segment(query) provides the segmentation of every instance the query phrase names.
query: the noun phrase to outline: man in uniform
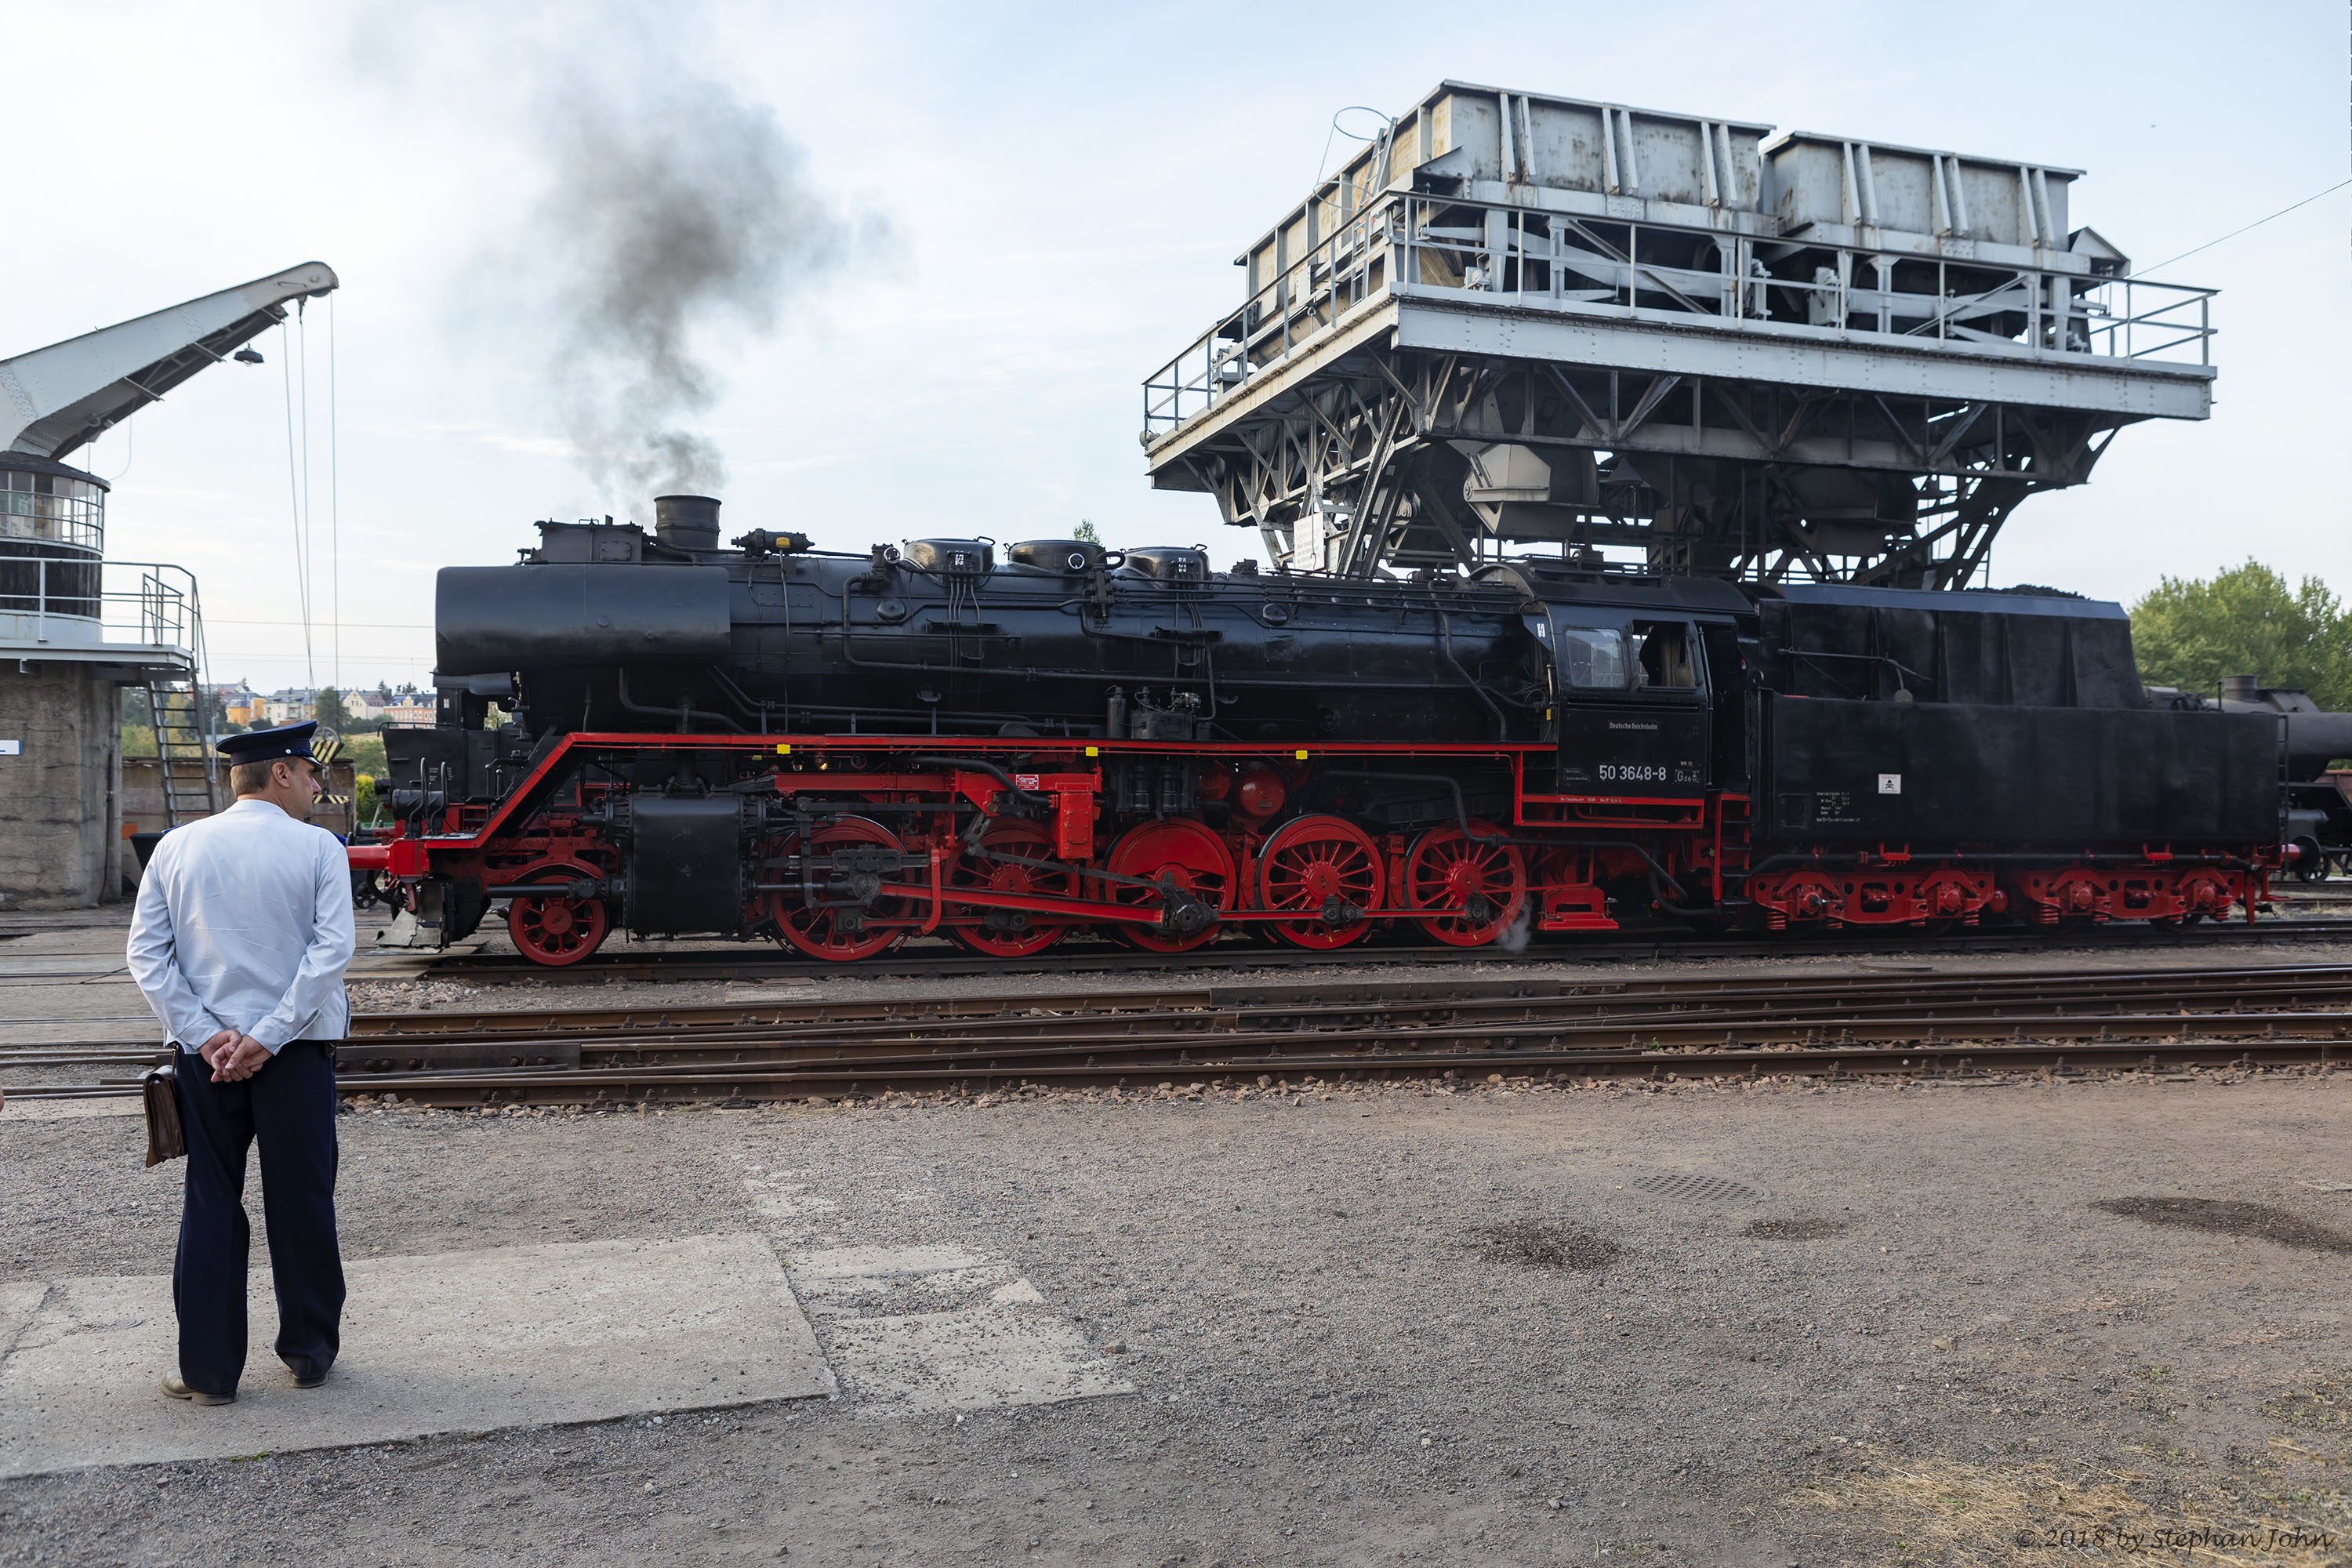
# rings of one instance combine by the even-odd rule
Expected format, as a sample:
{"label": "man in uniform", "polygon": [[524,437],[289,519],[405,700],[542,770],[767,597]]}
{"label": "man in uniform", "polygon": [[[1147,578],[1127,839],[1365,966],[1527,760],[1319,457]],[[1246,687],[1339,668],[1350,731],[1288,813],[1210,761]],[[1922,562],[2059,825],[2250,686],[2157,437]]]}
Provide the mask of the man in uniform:
{"label": "man in uniform", "polygon": [[163,1393],[204,1405],[232,1403],[246,1359],[248,1224],[242,1199],[247,1149],[257,1138],[262,1152],[263,1204],[279,1325],[275,1349],[303,1389],[320,1386],[337,1353],[344,1288],[332,1206],[337,1162],[333,1047],[347,1032],[350,1007],[341,979],[355,944],[351,886],[342,844],[309,820],[323,783],[310,746],[315,721],[229,736],[221,742],[236,802],[224,812],[171,831],[157,844],[140,886],[128,946],[129,968],[177,1048],[177,1097],[187,1152],[184,1212],[173,1280],[179,1331],[179,1371],[164,1379]]}

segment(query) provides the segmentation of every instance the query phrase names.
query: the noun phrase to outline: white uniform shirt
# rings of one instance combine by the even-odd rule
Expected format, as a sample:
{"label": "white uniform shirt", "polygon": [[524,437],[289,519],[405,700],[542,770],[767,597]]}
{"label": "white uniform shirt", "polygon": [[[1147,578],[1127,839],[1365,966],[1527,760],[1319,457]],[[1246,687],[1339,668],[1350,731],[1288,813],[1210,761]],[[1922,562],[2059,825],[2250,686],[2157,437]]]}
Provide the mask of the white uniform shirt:
{"label": "white uniform shirt", "polygon": [[349,1004],[341,978],[355,949],[351,878],[342,844],[325,829],[296,820],[272,804],[249,797],[215,816],[177,828],[159,839],[141,882],[128,944],[129,969],[173,1043],[192,1053],[225,1027],[248,1035],[275,1053],[290,1039],[341,1040],[348,1031]]}

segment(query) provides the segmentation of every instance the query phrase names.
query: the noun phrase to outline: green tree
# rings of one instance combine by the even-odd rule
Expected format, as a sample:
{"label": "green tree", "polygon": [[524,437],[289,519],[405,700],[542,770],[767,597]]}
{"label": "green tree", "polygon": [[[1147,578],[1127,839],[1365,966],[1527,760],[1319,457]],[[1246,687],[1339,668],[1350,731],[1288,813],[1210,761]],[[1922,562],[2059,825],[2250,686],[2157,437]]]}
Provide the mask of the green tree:
{"label": "green tree", "polygon": [[1082,520],[1073,531],[1072,536],[1075,540],[1100,544],[1101,541],[1098,531],[1090,520]]}
{"label": "green tree", "polygon": [[2149,684],[2214,694],[2225,675],[2253,675],[2266,687],[2303,687],[2326,709],[2339,710],[2352,705],[2352,616],[2320,579],[2307,576],[2293,590],[2277,572],[2252,560],[2209,580],[2163,577],[2159,587],[2130,607],[2134,642],[2142,679]]}
{"label": "green tree", "polygon": [[381,733],[371,731],[345,734],[340,758],[352,765],[358,773],[382,779],[388,772]]}
{"label": "green tree", "polygon": [[320,689],[314,701],[313,718],[323,727],[341,733],[350,726],[351,719],[336,689],[330,687]]}

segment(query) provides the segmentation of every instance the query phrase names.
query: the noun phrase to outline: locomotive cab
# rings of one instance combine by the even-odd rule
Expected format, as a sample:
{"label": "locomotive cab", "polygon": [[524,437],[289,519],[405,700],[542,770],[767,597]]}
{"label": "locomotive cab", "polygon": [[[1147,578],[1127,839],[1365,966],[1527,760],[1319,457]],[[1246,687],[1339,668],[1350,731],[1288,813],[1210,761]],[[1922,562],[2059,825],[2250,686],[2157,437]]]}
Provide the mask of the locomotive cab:
{"label": "locomotive cab", "polygon": [[1558,694],[1559,777],[1563,791],[1668,796],[1698,795],[1709,786],[1712,715],[1697,626],[1687,619],[1601,610],[1582,605],[1551,605],[1540,629],[1553,647]]}
{"label": "locomotive cab", "polygon": [[1619,576],[1528,562],[1489,571],[1518,583],[1534,601],[1524,616],[1528,630],[1549,651],[1551,705],[1546,736],[1557,744],[1557,792],[1625,799],[1691,800],[1716,790],[1745,788],[1740,646],[1742,626],[1754,624],[1748,601],[1730,585],[1702,580]]}

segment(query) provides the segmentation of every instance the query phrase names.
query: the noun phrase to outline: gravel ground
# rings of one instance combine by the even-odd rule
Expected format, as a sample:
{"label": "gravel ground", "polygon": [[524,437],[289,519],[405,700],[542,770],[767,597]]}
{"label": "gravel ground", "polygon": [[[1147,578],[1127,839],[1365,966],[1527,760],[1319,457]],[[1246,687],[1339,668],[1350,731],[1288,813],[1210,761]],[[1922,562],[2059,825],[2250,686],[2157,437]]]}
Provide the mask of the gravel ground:
{"label": "gravel ground", "polygon": [[[699,1562],[1535,1563],[1646,1560],[1723,1564],[2067,1560],[2015,1545],[2017,1530],[2097,1520],[2145,1530],[2206,1520],[2343,1529],[2349,1198],[2305,1184],[2343,1179],[2344,1080],[2276,1078],[2249,1082],[2053,1084],[2003,1089],[1315,1092],[1286,1098],[1012,1099],[987,1106],[849,1106],[585,1116],[352,1111],[344,1121],[346,1249],[353,1255],[766,1228],[780,1247],[952,1240],[1009,1258],[1142,1392],[1137,1396],[953,1416],[907,1415],[858,1398],[254,1459],[78,1473],[0,1483],[0,1562]],[[177,1173],[137,1171],[128,1121],[16,1126],[0,1165],[9,1278],[168,1268]],[[1765,1188],[1755,1202],[1701,1205],[1643,1198],[1630,1182],[1654,1169],[1723,1173]],[[808,1219],[763,1219],[746,1196],[754,1167],[838,1205]],[[2287,1551],[2242,1562],[2341,1561]]]}
{"label": "gravel ground", "polygon": [[[2336,1074],[1985,1087],[1300,1088],[1293,1094],[992,1097],[988,1102],[491,1116],[355,1106],[342,1121],[345,1251],[386,1256],[549,1241],[765,1231],[779,1249],[951,1242],[1010,1260],[1139,1394],[954,1417],[861,1397],[205,1463],[121,1468],[0,1482],[0,1563],[2345,1563],[2345,1550],[2261,1537],[2273,1526],[2347,1535],[2352,1426],[2350,1079]],[[169,1270],[178,1167],[141,1172],[135,1119],[0,1120],[0,1280]],[[367,1005],[591,1005],[622,987],[479,988],[375,980]],[[9,1018],[127,1013],[113,986],[41,983],[0,992]],[[1753,1201],[1693,1205],[1646,1197],[1632,1183],[1659,1170],[1725,1175],[1763,1189]],[[103,926],[21,939],[0,951],[95,954],[121,935]],[[2181,1557],[2156,1531],[2253,1529],[2256,1542]],[[762,1213],[751,1184],[784,1182],[814,1199],[797,1217]],[[1005,981],[839,981],[826,986],[1003,990]],[[2099,1529],[2140,1532],[2147,1551],[2109,1535],[2081,1551],[2042,1542]]]}

